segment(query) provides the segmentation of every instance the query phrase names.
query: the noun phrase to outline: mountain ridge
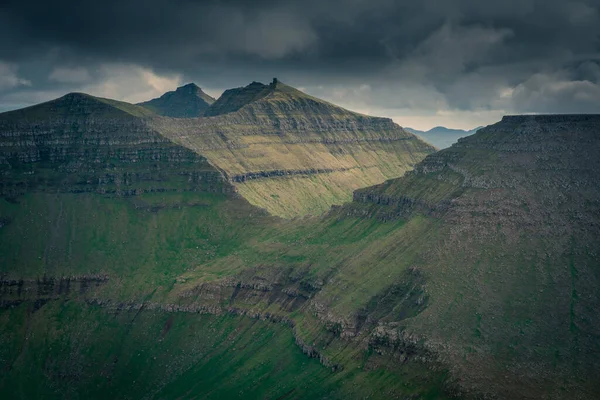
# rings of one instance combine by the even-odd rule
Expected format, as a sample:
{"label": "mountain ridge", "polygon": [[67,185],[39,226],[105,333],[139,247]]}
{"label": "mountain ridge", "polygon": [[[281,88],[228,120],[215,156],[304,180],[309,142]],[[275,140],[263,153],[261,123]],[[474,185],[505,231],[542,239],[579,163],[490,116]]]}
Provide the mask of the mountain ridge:
{"label": "mountain ridge", "polygon": [[167,92],[158,98],[136,104],[143,107],[159,115],[176,118],[191,118],[203,116],[206,111],[216,100],[202,91],[202,89],[194,83],[190,83],[183,86],[179,87],[174,91]]}
{"label": "mountain ridge", "polygon": [[135,117],[148,117],[154,115],[154,113],[142,107],[129,103],[121,101],[93,96],[85,93],[77,92],[72,92],[56,99],[19,109],[0,113],[3,120],[22,118],[37,118],[41,119],[53,116],[70,116],[75,113],[82,112],[90,113],[99,112],[111,113],[109,111],[117,111]]}
{"label": "mountain ridge", "polygon": [[[88,397],[105,398],[157,393],[163,396],[231,397],[244,388],[257,397],[370,397],[457,398],[594,398],[598,390],[600,319],[599,273],[600,197],[600,116],[509,116],[441,151],[428,155],[404,176],[353,192],[353,202],[335,207],[319,218],[287,220],[273,218],[227,190],[235,187],[195,152],[175,144],[146,123],[173,123],[173,132],[212,137],[206,144],[234,150],[228,126],[243,138],[269,137],[306,138],[401,143],[410,141],[385,119],[371,121],[382,126],[360,125],[357,119],[334,120],[344,127],[355,127],[349,136],[313,132],[316,125],[304,123],[304,130],[280,132],[281,124],[268,124],[269,114],[247,119],[263,106],[214,117],[181,120],[154,116],[121,121],[70,117],[40,129],[39,122],[10,131],[0,129],[1,149],[12,154],[9,162],[18,179],[38,176],[44,187],[18,184],[21,193],[0,199],[0,336],[0,360],[11,367],[0,379],[0,386],[23,397],[65,397],[70,393],[89,393]],[[218,123],[224,144],[205,127]],[[62,190],[64,181],[78,190]],[[46,178],[49,169],[60,179]],[[285,122],[302,121],[291,115]],[[217,370],[218,382],[210,381]]]}
{"label": "mountain ridge", "polygon": [[231,179],[239,192],[251,202],[278,216],[291,217],[325,213],[332,204],[340,204],[351,199],[351,192],[359,187],[382,182],[386,179],[400,176],[426,154],[433,152],[434,148],[422,142],[413,135],[405,131],[388,118],[372,117],[350,111],[313,97],[274,79],[268,86],[255,81],[248,86],[227,91],[212,105],[204,118],[172,120],[151,119],[149,123],[158,131],[175,141],[204,155]]}
{"label": "mountain ridge", "polygon": [[449,147],[459,139],[463,137],[471,135],[477,132],[482,126],[469,130],[455,129],[442,126],[437,126],[427,131],[422,131],[411,128],[405,127],[406,130],[418,136],[427,142],[430,143],[439,149],[443,149]]}

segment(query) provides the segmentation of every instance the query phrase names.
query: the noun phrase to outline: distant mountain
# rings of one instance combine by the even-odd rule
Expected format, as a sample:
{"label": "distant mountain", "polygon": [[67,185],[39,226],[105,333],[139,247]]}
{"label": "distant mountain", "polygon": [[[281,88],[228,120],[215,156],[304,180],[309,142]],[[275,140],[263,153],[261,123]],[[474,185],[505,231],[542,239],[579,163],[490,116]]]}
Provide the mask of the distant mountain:
{"label": "distant mountain", "polygon": [[178,88],[174,91],[167,92],[159,98],[137,104],[159,115],[177,118],[192,118],[202,116],[205,112],[215,101],[215,99],[203,92],[195,83],[191,83]]}
{"label": "distant mountain", "polygon": [[406,127],[404,129],[418,136],[429,143],[440,149],[446,148],[457,142],[459,138],[460,138],[474,134],[478,130],[482,128],[481,126],[470,130],[453,129],[439,126],[426,131],[422,131]]}

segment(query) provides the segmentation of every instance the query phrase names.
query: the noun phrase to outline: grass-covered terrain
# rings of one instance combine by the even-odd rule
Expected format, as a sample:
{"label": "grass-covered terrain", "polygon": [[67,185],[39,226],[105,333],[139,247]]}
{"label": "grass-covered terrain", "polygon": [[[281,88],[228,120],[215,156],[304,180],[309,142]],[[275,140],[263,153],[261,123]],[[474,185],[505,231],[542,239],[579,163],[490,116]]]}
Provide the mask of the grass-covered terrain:
{"label": "grass-covered terrain", "polygon": [[[126,199],[90,194],[33,194],[22,197],[18,203],[3,203],[0,215],[12,221],[0,230],[0,252],[6,280],[25,279],[21,295],[5,282],[3,299],[8,308],[2,311],[1,338],[7,353],[1,356],[11,372],[1,383],[14,389],[15,397],[78,397],[84,392],[88,398],[133,397],[140,392],[160,398],[195,396],[276,398],[288,393],[290,398],[368,396],[384,397],[384,393],[416,393],[442,399],[447,373],[433,359],[428,362],[410,359],[396,365],[393,354],[377,353],[377,344],[364,346],[341,340],[340,332],[315,318],[305,305],[291,305],[287,298],[269,298],[269,293],[246,291],[227,286],[212,297],[195,299],[184,293],[203,283],[220,285],[229,277],[239,276],[242,282],[254,281],[257,274],[271,279],[275,273],[290,288],[297,286],[315,284],[339,265],[341,252],[363,253],[368,245],[394,232],[402,223],[380,225],[373,221],[328,221],[311,233],[311,225],[291,225],[255,211],[246,202],[223,195],[193,194],[148,194]],[[57,282],[52,290],[43,281],[52,277],[71,277],[70,289],[61,291]],[[303,353],[292,334],[309,345],[308,355],[321,353],[329,360],[323,365]],[[99,286],[78,284],[77,280],[87,276],[107,277]],[[236,317],[238,312],[267,316],[275,322]],[[371,294],[388,286],[385,280],[368,284]],[[40,384],[25,388],[16,383],[29,376]],[[359,301],[343,306],[345,310],[356,310],[369,305]],[[172,304],[187,307],[187,312],[168,311]],[[369,300],[370,293],[356,293],[361,299]],[[16,343],[27,340],[31,348]],[[394,310],[380,310],[381,316]],[[34,218],[27,210],[37,210]],[[403,276],[400,268],[392,273]]]}
{"label": "grass-covered terrain", "polygon": [[[284,221],[247,202],[204,157],[164,139],[164,125],[151,129],[136,122],[97,122],[98,115],[65,127],[62,121],[38,137],[36,127],[22,122],[3,132],[6,187],[0,206],[0,335],[1,389],[11,397],[162,398],[216,397],[275,398],[593,398],[597,394],[600,344],[598,249],[600,117],[511,117],[423,160],[405,177],[354,192],[354,202],[330,210],[326,215]],[[365,141],[352,157],[392,157],[374,142]],[[200,120],[173,122],[171,136],[180,144],[201,135],[175,136],[186,124],[207,123]],[[246,144],[269,136],[238,135],[235,139]],[[349,155],[337,144],[318,144],[337,149],[339,163]],[[207,133],[205,145],[225,139]],[[323,186],[328,181],[313,179],[314,191]],[[246,179],[238,187],[260,180]],[[96,101],[83,109],[96,110]]]}
{"label": "grass-covered terrain", "polygon": [[272,214],[288,218],[310,214],[321,215],[333,205],[351,201],[353,190],[383,182],[387,179],[400,177],[435,149],[399,127],[389,119],[370,117],[349,111],[305,94],[280,82],[264,85],[256,82],[246,87],[228,91],[208,109],[209,118],[177,120],[153,119],[150,123],[152,127],[174,141],[203,155],[216,167],[225,173],[241,195],[253,204],[267,210]]}

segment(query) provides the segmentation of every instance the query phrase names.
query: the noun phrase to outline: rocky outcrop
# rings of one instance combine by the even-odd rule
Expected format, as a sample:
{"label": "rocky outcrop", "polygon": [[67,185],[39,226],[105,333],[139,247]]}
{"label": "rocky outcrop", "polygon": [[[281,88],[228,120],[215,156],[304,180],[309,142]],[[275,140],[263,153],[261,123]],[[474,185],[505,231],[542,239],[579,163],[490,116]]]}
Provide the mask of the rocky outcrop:
{"label": "rocky outcrop", "polygon": [[0,309],[15,307],[25,302],[34,302],[37,308],[51,300],[62,299],[81,296],[92,295],[95,291],[108,282],[109,278],[107,275],[95,274],[90,275],[80,275],[53,277],[49,277],[45,276],[34,280],[28,279],[0,279]]}

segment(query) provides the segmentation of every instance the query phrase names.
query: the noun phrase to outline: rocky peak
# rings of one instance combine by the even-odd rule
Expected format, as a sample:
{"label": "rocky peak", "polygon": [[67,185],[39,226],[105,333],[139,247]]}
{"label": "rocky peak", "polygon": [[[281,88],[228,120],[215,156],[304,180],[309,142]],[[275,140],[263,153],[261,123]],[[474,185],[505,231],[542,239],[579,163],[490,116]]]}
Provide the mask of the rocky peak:
{"label": "rocky peak", "polygon": [[213,116],[230,113],[237,111],[249,103],[256,101],[266,96],[272,91],[274,87],[270,85],[265,85],[259,82],[254,81],[246,86],[227,90],[220,96],[218,100],[213,103],[210,108],[205,111],[205,116]]}
{"label": "rocky peak", "polygon": [[154,99],[143,103],[139,103],[139,105],[157,114],[175,118],[192,118],[202,116],[207,109],[215,102],[215,99],[203,92],[201,88],[194,83],[190,83],[183,86],[179,87],[174,91],[167,92],[159,98]]}

